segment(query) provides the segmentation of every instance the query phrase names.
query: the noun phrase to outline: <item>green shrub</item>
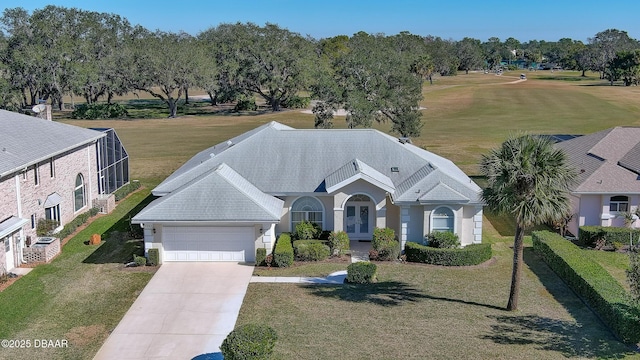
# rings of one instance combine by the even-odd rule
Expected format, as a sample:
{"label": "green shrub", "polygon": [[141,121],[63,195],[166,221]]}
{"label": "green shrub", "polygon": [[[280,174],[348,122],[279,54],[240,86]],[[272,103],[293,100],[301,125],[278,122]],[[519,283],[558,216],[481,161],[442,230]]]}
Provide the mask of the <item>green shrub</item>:
{"label": "green shrub", "polygon": [[373,236],[372,245],[373,249],[377,252],[377,256],[376,260],[380,260],[387,261],[396,260],[399,256],[401,250],[399,241],[396,240],[394,230],[390,228],[375,228]]}
{"label": "green shrub", "polygon": [[629,254],[630,262],[629,269],[626,270],[627,280],[629,285],[632,302],[637,306],[640,306],[640,246],[634,246],[629,250]]}
{"label": "green shrub", "polygon": [[145,266],[147,262],[147,259],[143,256],[139,256],[134,254],[134,261],[136,264],[136,266]]}
{"label": "green shrub", "polygon": [[293,242],[294,253],[297,260],[304,261],[319,261],[324,260],[329,257],[330,253],[329,245],[328,247],[324,241],[318,240],[297,240]]}
{"label": "green shrub", "polygon": [[491,244],[472,244],[462,248],[453,249],[449,248],[437,248],[426,246],[413,242],[407,242],[405,245],[405,253],[407,262],[416,262],[436,265],[453,266],[467,266],[480,264],[490,259],[492,255]]}
{"label": "green shrub", "polygon": [[154,266],[158,265],[160,261],[159,256],[159,249],[155,248],[150,248],[152,249],[148,249],[147,254],[148,252],[148,259],[149,265]]}
{"label": "green shrub", "polygon": [[292,96],[292,97],[283,103],[282,106],[291,109],[303,109],[309,107],[310,103],[310,98],[308,97]]}
{"label": "green shrub", "polygon": [[119,201],[123,199],[129,194],[140,188],[141,185],[139,181],[133,180],[135,181],[130,182],[130,183],[123,186],[114,192],[115,201]]}
{"label": "green shrub", "polygon": [[630,244],[630,236],[633,236],[634,242],[637,240],[640,235],[640,230],[621,227],[586,226],[582,226],[579,228],[578,239],[578,243],[583,246],[599,248],[605,245],[612,245],[615,243]]}
{"label": "green shrub", "polygon": [[54,230],[58,227],[60,223],[57,220],[45,219],[42,218],[37,221],[36,232],[37,236],[46,236],[51,234],[53,230]]}
{"label": "green shrub", "polygon": [[254,96],[241,95],[239,96],[238,96],[236,104],[233,110],[234,111],[253,111],[257,110],[257,107]]}
{"label": "green shrub", "polygon": [[566,240],[557,234],[546,231],[537,231],[532,234],[534,250],[541,255],[544,260],[549,266],[570,288],[586,301],[589,305],[624,343],[637,344],[640,340],[640,308],[630,303],[628,293],[617,280],[612,277],[601,265],[584,255],[584,251],[574,244]]}
{"label": "green shrub", "polygon": [[292,265],[294,260],[294,253],[292,245],[291,240],[290,234],[286,233],[282,233],[276,242],[273,259],[274,262],[277,267],[287,267]]}
{"label": "green shrub", "polygon": [[246,324],[235,329],[225,338],[220,347],[221,352],[225,360],[257,360],[270,359],[277,340],[277,333],[270,326],[255,324]]}
{"label": "green shrub", "polygon": [[262,266],[266,265],[265,261],[266,257],[266,249],[264,248],[257,248],[256,251],[256,261],[255,265],[258,266]]}
{"label": "green shrub", "polygon": [[350,249],[350,241],[347,233],[343,231],[339,231],[335,232],[331,232],[328,238],[329,247],[330,247],[332,255],[343,255],[346,251]]}
{"label": "green shrub", "polygon": [[125,107],[120,104],[112,103],[110,104],[83,104],[77,105],[71,115],[72,118],[77,119],[109,119],[126,117],[128,113]]}
{"label": "green shrub", "polygon": [[297,239],[304,240],[315,239],[322,231],[318,224],[307,221],[303,221],[295,225],[295,238]]}
{"label": "green shrub", "polygon": [[377,267],[376,265],[370,262],[357,262],[350,264],[347,268],[347,274],[346,281],[349,283],[356,283],[360,284],[367,283],[372,283],[376,281]]}
{"label": "green shrub", "polygon": [[446,231],[434,231],[426,236],[427,240],[427,246],[435,248],[449,248],[451,249],[460,247],[460,242],[458,236],[452,232]]}

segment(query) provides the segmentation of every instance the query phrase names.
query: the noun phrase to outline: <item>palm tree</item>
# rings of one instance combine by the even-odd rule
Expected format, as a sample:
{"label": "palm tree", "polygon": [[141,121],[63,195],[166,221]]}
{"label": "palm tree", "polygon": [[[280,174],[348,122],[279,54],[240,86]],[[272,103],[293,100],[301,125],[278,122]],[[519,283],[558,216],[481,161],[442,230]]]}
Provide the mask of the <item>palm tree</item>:
{"label": "palm tree", "polygon": [[481,173],[487,177],[488,185],[483,191],[482,196],[489,210],[499,213],[509,214],[515,217],[516,226],[511,287],[507,310],[512,311],[517,309],[523,254],[523,236],[526,228],[554,220],[563,215],[569,213],[569,187],[574,181],[576,174],[567,164],[565,152],[554,147],[551,141],[543,137],[526,134],[513,136],[504,142],[500,148],[494,149],[487,155],[483,155],[480,166]]}

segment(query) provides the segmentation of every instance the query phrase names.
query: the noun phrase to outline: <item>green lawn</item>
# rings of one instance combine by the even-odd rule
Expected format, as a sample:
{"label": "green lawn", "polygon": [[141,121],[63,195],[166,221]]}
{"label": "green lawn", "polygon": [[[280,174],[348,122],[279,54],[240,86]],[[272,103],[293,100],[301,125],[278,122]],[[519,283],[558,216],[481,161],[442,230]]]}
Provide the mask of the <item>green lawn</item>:
{"label": "green lawn", "polygon": [[640,357],[614,338],[596,317],[561,281],[528,246],[525,250],[525,269],[522,283],[519,312],[503,311],[508,296],[512,253],[508,241],[498,241],[493,244],[496,261],[488,265],[460,268],[451,268],[414,264],[378,263],[378,283],[371,285],[319,285],[251,283],[249,287],[237,324],[252,323],[270,324],[280,336],[275,349],[275,358],[292,359],[539,359]]}
{"label": "green lawn", "polygon": [[[619,358],[627,355],[628,349],[616,341],[594,316],[532,252],[528,249],[519,312],[508,313],[501,310],[507,300],[511,265],[510,238],[514,229],[510,221],[488,214],[484,226],[484,241],[494,244],[498,262],[488,267],[449,269],[415,265],[382,265],[380,271],[381,283],[371,287],[308,287],[292,284],[251,284],[239,322],[260,321],[273,325],[281,336],[276,351],[281,358],[505,358]],[[550,134],[582,134],[622,125],[640,126],[640,89],[636,87],[609,86],[592,74],[585,80],[578,72],[527,72],[528,81],[514,83],[520,72],[506,72],[504,76],[476,73],[451,77],[437,77],[433,85],[424,84],[423,117],[425,124],[421,136],[413,139],[415,144],[452,160],[468,174],[477,176],[479,157],[515,131]],[[24,284],[0,294],[0,335],[14,336],[48,335],[52,337],[92,330],[96,335],[82,337],[86,343],[79,353],[61,353],[58,357],[72,358],[94,353],[148,280],[149,275],[122,271],[116,263],[86,264],[81,261],[91,256],[91,250],[79,241],[66,245],[64,254],[52,264],[34,270],[34,279],[24,278],[15,284]],[[270,121],[277,121],[296,128],[312,128],[314,116],[294,110],[274,113],[233,114],[220,107],[194,105],[184,110],[185,115],[175,119],[164,119],[161,107],[155,106],[148,111],[134,100],[132,114],[141,120],[62,121],[80,126],[115,128],[130,156],[131,176],[150,187],[160,182],[196,153]],[[342,264],[316,265],[284,270],[264,270],[266,275],[322,275],[341,269]],[[124,256],[117,245],[95,258]],[[92,289],[90,285],[105,277],[108,286]],[[344,118],[335,117],[336,128],[345,128]],[[375,128],[387,132],[390,124],[375,124]],[[89,288],[83,296],[76,296],[79,287]],[[620,274],[618,265],[608,270]],[[115,296],[120,300],[103,300]]]}
{"label": "green lawn", "polygon": [[123,262],[131,259],[133,253],[140,253],[143,242],[130,240],[123,236],[112,236],[98,246],[84,245],[92,233],[103,234],[103,241],[107,234],[127,230],[130,212],[135,213],[151,199],[148,189],[143,189],[120,202],[114,212],[106,216],[99,217],[66,244],[61,254],[48,264],[39,265],[0,294],[0,339],[35,339],[68,340],[68,348],[50,349],[0,349],[0,359],[87,359],[93,357],[108,335],[115,327],[152,276],[152,268],[142,270],[124,268]]}

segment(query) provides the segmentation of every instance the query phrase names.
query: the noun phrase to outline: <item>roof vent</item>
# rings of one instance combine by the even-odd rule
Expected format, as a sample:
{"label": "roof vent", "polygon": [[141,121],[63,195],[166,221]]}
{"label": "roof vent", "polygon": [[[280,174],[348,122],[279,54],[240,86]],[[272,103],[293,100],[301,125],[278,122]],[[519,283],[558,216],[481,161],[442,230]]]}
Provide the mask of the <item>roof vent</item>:
{"label": "roof vent", "polygon": [[234,145],[234,143],[230,140],[229,139],[226,143],[227,146],[230,147]]}
{"label": "roof vent", "polygon": [[395,173],[399,172],[399,168],[397,167],[391,167],[391,172],[397,172]]}
{"label": "roof vent", "polygon": [[403,144],[407,143],[412,144],[411,139],[408,137],[402,137],[398,138],[399,142]]}

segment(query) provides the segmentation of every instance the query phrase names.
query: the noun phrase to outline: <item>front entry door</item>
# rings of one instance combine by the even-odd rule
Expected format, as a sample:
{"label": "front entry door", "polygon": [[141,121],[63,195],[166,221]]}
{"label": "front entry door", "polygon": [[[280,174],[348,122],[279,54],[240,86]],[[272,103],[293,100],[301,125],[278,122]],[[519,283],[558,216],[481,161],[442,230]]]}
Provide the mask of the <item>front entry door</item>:
{"label": "front entry door", "polygon": [[356,203],[348,203],[346,207],[346,231],[350,239],[357,240],[371,240],[372,233],[371,228],[371,213],[370,211],[371,207],[369,203],[364,203],[360,204]]}

